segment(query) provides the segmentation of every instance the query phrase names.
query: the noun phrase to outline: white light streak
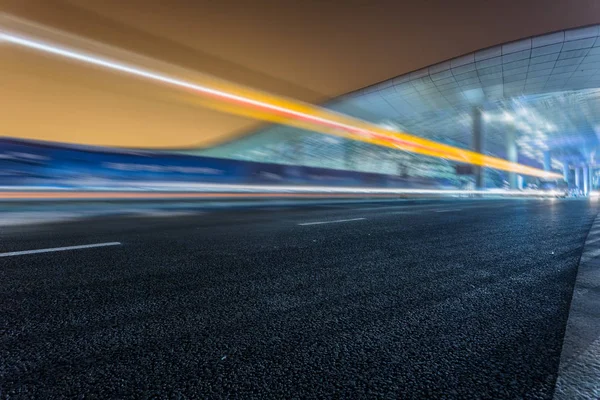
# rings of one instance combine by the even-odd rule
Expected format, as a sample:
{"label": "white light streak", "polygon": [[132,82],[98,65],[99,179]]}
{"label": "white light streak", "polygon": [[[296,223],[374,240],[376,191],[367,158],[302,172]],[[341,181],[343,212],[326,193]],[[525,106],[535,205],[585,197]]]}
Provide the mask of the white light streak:
{"label": "white light streak", "polygon": [[320,123],[335,126],[356,133],[371,135],[374,133],[345,124],[311,115],[275,105],[203,86],[139,68],[64,48],[45,43],[37,40],[33,40],[13,34],[3,33],[0,36],[0,41],[5,41],[13,44],[79,61],[86,63],[133,75],[192,90],[208,95],[214,96],[237,102],[268,109],[281,113],[298,117]]}

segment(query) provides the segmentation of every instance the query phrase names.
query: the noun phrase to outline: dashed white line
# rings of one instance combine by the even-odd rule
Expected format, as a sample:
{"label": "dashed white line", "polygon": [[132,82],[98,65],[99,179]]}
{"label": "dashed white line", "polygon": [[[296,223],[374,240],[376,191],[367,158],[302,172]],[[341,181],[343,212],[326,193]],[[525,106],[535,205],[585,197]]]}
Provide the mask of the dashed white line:
{"label": "dashed white line", "polygon": [[74,246],[51,248],[42,249],[19,251],[3,253],[0,253],[0,257],[7,257],[24,255],[33,254],[66,251],[93,248],[122,245],[120,242],[108,242],[104,243],[91,244]]}
{"label": "dashed white line", "polygon": [[355,218],[351,219],[336,220],[330,221],[321,221],[304,223],[300,223],[298,224],[299,226],[316,225],[334,223],[349,222],[353,221],[366,220],[366,218]]}

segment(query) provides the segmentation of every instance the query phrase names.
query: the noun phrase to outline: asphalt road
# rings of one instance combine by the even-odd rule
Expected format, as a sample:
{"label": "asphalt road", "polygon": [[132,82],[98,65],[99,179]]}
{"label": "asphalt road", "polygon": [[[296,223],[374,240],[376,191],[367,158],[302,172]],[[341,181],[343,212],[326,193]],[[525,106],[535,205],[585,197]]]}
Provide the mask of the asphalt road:
{"label": "asphalt road", "polygon": [[410,203],[370,203],[245,210],[226,210],[153,217],[104,217],[66,223],[0,229],[0,253],[92,244],[114,243],[105,247],[0,257],[0,398],[17,398],[256,398],[511,398],[551,399],[553,393],[572,291],[584,238],[598,210],[597,204],[586,200],[459,200]]}

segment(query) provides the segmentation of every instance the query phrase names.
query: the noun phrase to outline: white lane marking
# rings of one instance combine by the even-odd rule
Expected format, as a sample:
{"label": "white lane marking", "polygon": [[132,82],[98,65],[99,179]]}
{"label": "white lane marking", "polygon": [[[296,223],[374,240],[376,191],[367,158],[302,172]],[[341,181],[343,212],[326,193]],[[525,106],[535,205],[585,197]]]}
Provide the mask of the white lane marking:
{"label": "white lane marking", "polygon": [[462,209],[445,209],[441,210],[434,210],[434,211],[439,213],[448,212],[458,211],[462,211]]}
{"label": "white lane marking", "polygon": [[84,249],[102,247],[122,245],[120,242],[108,242],[106,243],[102,243],[83,245],[63,247],[51,248],[32,250],[18,251],[14,252],[0,253],[0,257],[5,257],[16,256],[41,253],[56,252],[72,250]]}
{"label": "white lane marking", "polygon": [[315,225],[324,224],[335,223],[346,222],[362,220],[366,220],[366,218],[355,218],[353,219],[334,220],[332,221],[321,221],[315,222],[301,223],[297,224],[300,226]]}

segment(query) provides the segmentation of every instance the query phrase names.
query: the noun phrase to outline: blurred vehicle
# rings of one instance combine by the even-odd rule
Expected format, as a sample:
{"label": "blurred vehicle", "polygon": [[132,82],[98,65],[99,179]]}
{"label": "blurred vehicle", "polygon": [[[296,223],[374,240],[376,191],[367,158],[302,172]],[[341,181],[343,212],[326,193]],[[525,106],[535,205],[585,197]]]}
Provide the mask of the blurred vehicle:
{"label": "blurred vehicle", "polygon": [[564,198],[569,197],[569,190],[568,183],[562,179],[548,180],[538,179],[538,183],[537,185],[540,190],[550,194],[557,198]]}

